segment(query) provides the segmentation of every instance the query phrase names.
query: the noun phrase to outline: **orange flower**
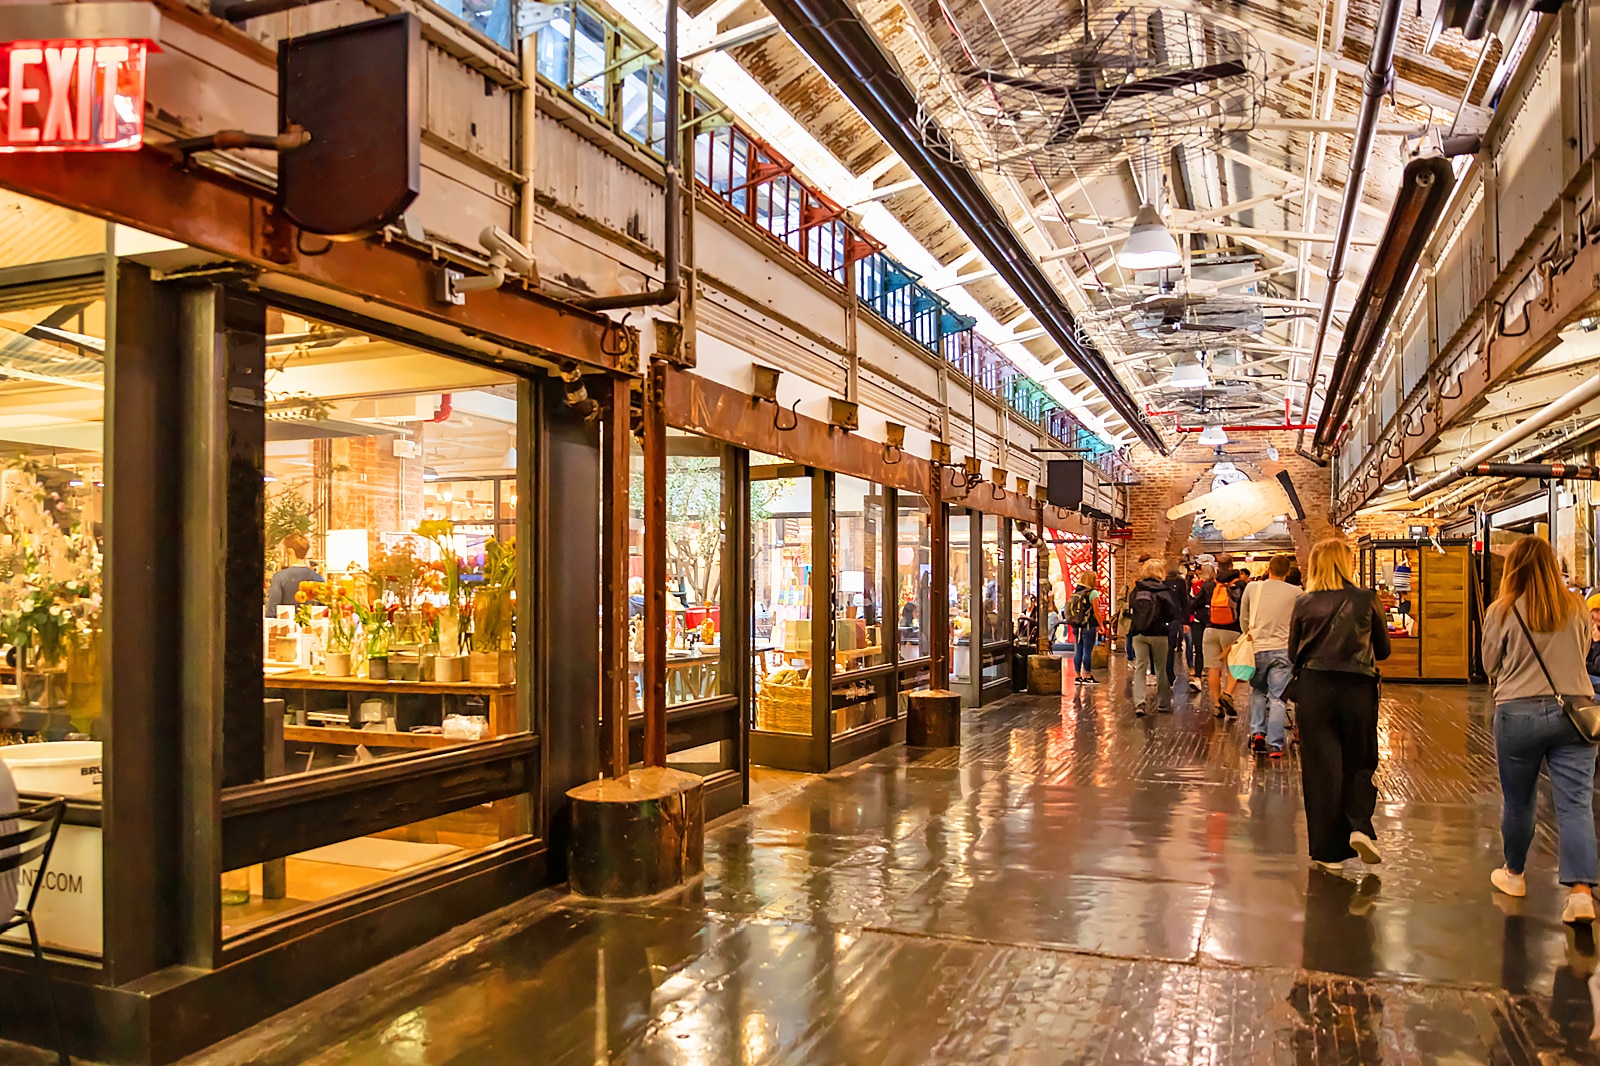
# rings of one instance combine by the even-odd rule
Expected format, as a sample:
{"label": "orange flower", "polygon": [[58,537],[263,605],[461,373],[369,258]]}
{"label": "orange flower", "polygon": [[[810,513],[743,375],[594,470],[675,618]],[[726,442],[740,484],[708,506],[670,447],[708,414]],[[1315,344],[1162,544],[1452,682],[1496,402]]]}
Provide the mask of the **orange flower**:
{"label": "orange flower", "polygon": [[300,604],[304,604],[309,602],[309,598],[304,591],[297,591],[294,597],[296,602]]}

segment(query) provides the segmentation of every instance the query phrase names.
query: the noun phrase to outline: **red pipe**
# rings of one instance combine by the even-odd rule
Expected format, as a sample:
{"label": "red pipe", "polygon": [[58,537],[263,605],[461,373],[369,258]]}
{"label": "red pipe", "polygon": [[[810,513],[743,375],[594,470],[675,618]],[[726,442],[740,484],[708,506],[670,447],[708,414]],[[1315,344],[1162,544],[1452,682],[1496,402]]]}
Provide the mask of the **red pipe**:
{"label": "red pipe", "polygon": [[430,422],[441,423],[449,419],[453,410],[453,393],[443,393],[441,397],[441,402]]}

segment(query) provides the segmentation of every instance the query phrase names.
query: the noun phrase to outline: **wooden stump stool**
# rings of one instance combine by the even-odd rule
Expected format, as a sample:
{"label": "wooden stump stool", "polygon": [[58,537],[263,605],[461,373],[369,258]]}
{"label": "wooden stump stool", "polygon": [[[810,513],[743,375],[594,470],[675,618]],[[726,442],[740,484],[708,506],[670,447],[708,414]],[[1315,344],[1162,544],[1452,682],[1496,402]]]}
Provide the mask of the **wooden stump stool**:
{"label": "wooden stump stool", "polygon": [[1063,675],[1065,659],[1057,656],[1034,654],[1028,658],[1028,693],[1035,695],[1060,695],[1063,690]]}
{"label": "wooden stump stool", "polygon": [[906,744],[916,747],[948,747],[960,745],[961,729],[961,710],[959,693],[946,690],[916,690],[907,694],[908,710],[906,729]]}
{"label": "wooden stump stool", "polygon": [[601,779],[570,789],[572,829],[569,845],[569,885],[575,894],[605,899],[622,899],[652,896],[687,883],[703,871],[704,808],[702,779],[696,775],[667,768],[634,769],[626,779]]}

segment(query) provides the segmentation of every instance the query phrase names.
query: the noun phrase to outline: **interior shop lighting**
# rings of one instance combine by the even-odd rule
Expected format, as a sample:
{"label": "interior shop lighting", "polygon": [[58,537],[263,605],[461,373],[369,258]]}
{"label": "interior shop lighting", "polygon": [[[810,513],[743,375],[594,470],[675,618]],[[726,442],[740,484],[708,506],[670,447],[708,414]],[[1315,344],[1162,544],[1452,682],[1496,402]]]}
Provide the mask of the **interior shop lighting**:
{"label": "interior shop lighting", "polygon": [[1211,383],[1208,372],[1202,363],[1197,361],[1192,363],[1180,363],[1175,366],[1168,381],[1168,387],[1183,389],[1201,389],[1209,387]]}
{"label": "interior shop lighting", "polygon": [[1179,266],[1182,260],[1175,238],[1163,222],[1154,206],[1147,203],[1141,205],[1136,215],[1128,237],[1116,256],[1117,263],[1124,268],[1140,270],[1173,268]]}
{"label": "interior shop lighting", "polygon": [[1229,440],[1221,425],[1211,424],[1204,427],[1198,438],[1200,444],[1207,446],[1222,446],[1227,444]]}

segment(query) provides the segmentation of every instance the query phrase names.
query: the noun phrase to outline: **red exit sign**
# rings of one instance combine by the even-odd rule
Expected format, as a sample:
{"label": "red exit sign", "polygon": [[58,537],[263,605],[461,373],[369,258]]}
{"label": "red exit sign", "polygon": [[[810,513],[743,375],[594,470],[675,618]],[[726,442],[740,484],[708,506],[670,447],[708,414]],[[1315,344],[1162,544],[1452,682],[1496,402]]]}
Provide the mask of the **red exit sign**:
{"label": "red exit sign", "polygon": [[146,57],[150,41],[111,38],[74,40],[23,40],[0,43],[0,153],[51,151],[122,150],[138,148],[143,138]]}

